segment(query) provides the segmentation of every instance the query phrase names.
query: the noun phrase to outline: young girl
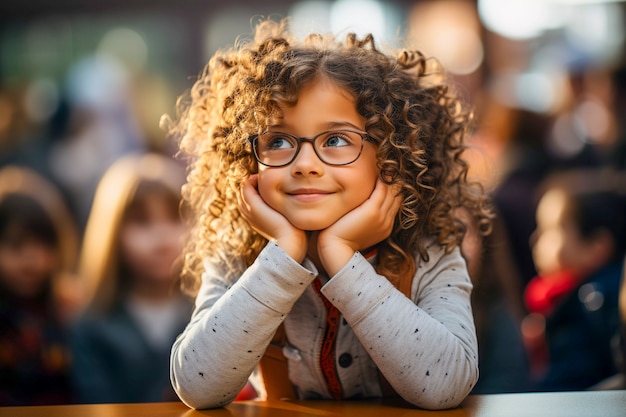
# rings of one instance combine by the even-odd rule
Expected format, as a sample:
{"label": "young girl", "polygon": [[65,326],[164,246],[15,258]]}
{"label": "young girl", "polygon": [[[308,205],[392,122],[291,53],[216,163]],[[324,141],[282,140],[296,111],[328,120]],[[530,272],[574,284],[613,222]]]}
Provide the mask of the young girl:
{"label": "young girl", "polygon": [[27,405],[60,404],[72,402],[73,398],[69,375],[70,358],[67,334],[69,323],[78,308],[81,301],[76,281],[73,274],[77,255],[77,233],[73,218],[59,192],[54,186],[31,170],[14,166],[9,166],[0,170],[0,406],[13,405]]}
{"label": "young girl", "polygon": [[84,279],[88,301],[87,310],[74,329],[73,346],[74,361],[73,374],[80,401],[92,403],[165,401],[175,399],[169,380],[168,366],[171,344],[184,327],[191,314],[191,306],[188,300],[177,291],[175,284],[179,269],[175,263],[181,252],[186,231],[179,214],[180,189],[184,176],[181,167],[169,158],[155,154],[125,156],[109,168],[99,183],[86,228],[78,273]]}
{"label": "young girl", "polygon": [[[317,34],[299,42],[286,31],[287,22],[262,21],[252,42],[216,54],[193,88],[187,105],[171,132],[182,137],[181,147],[193,161],[183,193],[196,219],[185,257],[186,288],[196,296],[193,318],[172,348],[171,379],[180,398],[192,408],[220,407],[232,401],[250,377],[261,398],[352,399],[400,395],[405,400],[419,407],[438,409],[458,406],[478,379],[477,345],[470,304],[471,282],[457,246],[459,240],[450,208],[467,203],[466,165],[460,157],[469,116],[430,61],[417,52],[404,51],[393,57],[378,51],[370,35],[361,40],[350,34],[343,43]],[[261,365],[261,373],[254,372],[278,328],[283,352],[288,362],[288,373]],[[276,387],[285,382],[291,390],[276,392]]]}

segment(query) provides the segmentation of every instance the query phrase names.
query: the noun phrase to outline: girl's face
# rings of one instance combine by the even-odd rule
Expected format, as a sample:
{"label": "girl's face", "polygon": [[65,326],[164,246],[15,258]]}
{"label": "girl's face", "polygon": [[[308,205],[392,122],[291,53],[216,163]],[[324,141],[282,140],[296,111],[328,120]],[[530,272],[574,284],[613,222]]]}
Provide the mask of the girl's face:
{"label": "girl's face", "polygon": [[[304,143],[294,161],[283,167],[269,167],[259,164],[259,193],[266,203],[284,216],[297,228],[308,231],[321,230],[327,228],[348,212],[362,204],[370,195],[374,188],[379,172],[377,167],[376,146],[369,141],[365,141],[362,153],[357,160],[350,164],[339,166],[328,165],[319,159],[310,143]],[[354,100],[348,93],[327,80],[320,79],[313,82],[301,89],[296,106],[283,108],[283,116],[276,125],[269,126],[268,130],[288,133],[301,137],[312,137],[324,131],[339,129],[365,130],[365,119],[357,112]]]}
{"label": "girl's face", "polygon": [[57,266],[57,257],[54,248],[35,237],[26,235],[17,231],[9,231],[0,243],[0,278],[3,282],[3,286],[17,296],[24,298],[32,298],[39,295],[47,281],[51,279],[53,273]]}
{"label": "girl's face", "polygon": [[120,232],[120,255],[135,281],[140,280],[144,283],[157,285],[162,284],[169,284],[173,278],[173,267],[177,258],[181,254],[184,236],[186,229],[178,214],[177,207],[166,195],[160,194],[147,194],[141,197],[138,202],[130,206],[125,215]]}

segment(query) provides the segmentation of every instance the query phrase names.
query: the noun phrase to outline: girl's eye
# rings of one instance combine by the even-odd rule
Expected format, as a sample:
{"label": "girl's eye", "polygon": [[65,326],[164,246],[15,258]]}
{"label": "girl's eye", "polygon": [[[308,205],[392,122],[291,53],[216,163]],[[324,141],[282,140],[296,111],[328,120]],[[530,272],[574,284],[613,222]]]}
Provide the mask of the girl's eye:
{"label": "girl's eye", "polygon": [[264,139],[265,144],[265,148],[272,150],[273,149],[287,149],[295,147],[291,140],[287,137],[283,135],[269,135],[265,141]]}
{"label": "girl's eye", "polygon": [[352,142],[349,137],[339,133],[332,133],[327,136],[323,144],[324,147],[334,147],[351,146]]}

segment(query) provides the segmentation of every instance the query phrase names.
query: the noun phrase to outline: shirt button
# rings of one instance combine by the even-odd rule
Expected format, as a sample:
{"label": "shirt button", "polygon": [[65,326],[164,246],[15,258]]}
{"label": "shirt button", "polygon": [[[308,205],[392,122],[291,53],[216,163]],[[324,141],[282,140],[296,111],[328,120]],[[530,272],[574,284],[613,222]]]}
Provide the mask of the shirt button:
{"label": "shirt button", "polygon": [[339,365],[343,368],[345,368],[349,367],[352,363],[352,356],[348,353],[345,353],[341,354],[338,360]]}

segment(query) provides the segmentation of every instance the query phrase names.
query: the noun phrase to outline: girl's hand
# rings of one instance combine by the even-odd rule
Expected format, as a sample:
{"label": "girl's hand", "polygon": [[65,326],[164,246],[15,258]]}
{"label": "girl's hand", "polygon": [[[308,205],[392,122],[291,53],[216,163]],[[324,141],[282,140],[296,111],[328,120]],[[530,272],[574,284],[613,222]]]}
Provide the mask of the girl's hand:
{"label": "girl's hand", "polygon": [[258,192],[258,174],[253,174],[246,180],[242,184],[238,197],[239,209],[241,214],[249,223],[252,228],[268,240],[273,240],[290,256],[299,263],[303,260],[307,252],[307,237],[305,231],[295,228],[283,215],[272,208],[264,201]]}
{"label": "girl's hand", "polygon": [[378,179],[375,187],[370,197],[359,206],[349,212],[328,228],[320,232],[317,242],[318,255],[323,266],[330,277],[334,276],[349,260],[356,251],[365,249],[376,244],[389,237],[392,231],[396,215],[401,205],[402,199],[398,187],[389,186]]}

